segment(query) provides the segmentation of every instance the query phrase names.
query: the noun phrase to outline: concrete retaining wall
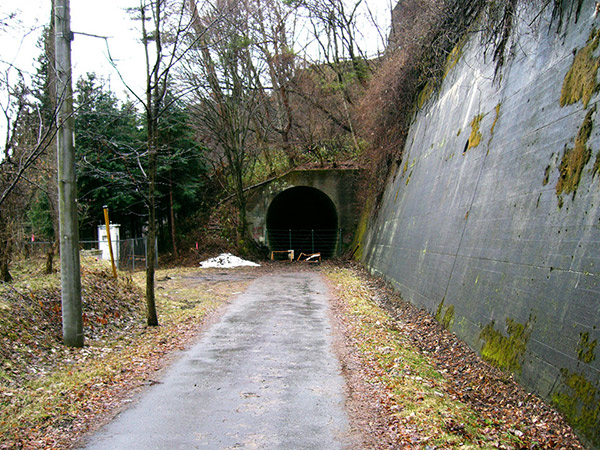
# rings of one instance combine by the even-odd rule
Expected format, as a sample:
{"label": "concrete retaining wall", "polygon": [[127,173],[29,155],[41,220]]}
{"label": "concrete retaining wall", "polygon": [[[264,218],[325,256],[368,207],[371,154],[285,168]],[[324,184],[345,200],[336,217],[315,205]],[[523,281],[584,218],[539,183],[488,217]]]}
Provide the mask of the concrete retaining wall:
{"label": "concrete retaining wall", "polygon": [[[389,182],[381,207],[364,236],[362,258],[371,271],[387,277],[406,299],[428,310],[492,363],[516,374],[523,385],[553,402],[562,411],[591,446],[600,447],[600,349],[596,346],[600,333],[600,172],[600,133],[596,92],[585,106],[586,98],[561,106],[565,76],[589,54],[596,58],[600,49],[595,48],[595,27],[600,27],[600,18],[593,16],[596,2],[585,0],[577,24],[573,17],[558,33],[549,6],[534,29],[529,24],[538,11],[522,11],[511,42],[510,56],[501,71],[501,81],[494,81],[494,63],[484,58],[479,36],[471,39],[462,49],[462,58],[449,72],[438,95],[430,99],[414,119],[404,152],[404,164]],[[576,86],[565,85],[576,95]]]}

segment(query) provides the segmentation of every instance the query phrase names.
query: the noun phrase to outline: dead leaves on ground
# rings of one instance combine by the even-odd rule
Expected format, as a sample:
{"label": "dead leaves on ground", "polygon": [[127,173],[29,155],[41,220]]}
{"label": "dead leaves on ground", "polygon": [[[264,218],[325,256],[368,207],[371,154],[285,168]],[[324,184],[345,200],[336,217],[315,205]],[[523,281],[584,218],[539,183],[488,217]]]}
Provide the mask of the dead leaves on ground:
{"label": "dead leaves on ground", "polygon": [[[343,268],[326,265],[325,272],[331,282],[335,294],[334,311],[343,331],[346,348],[359,349],[348,353],[354,356],[353,371],[345,371],[352,394],[370,389],[369,396],[375,400],[378,414],[356,408],[352,414],[355,422],[366,426],[368,447],[376,449],[410,449],[499,448],[504,449],[541,448],[572,449],[583,448],[571,429],[557,412],[537,397],[524,391],[513,378],[484,362],[467,345],[445,330],[427,313],[404,301],[380,279],[368,276],[359,266],[347,265]],[[367,421],[360,414],[372,414]]]}
{"label": "dead leaves on ground", "polygon": [[[60,343],[60,299],[57,280],[30,281],[12,288],[0,285],[0,354],[2,361],[0,368],[0,449],[50,449],[69,448],[101,418],[108,418],[131,397],[132,390],[157,382],[156,371],[163,367],[171,354],[195,336],[204,318],[235,293],[242,291],[252,277],[228,278],[226,283],[220,283],[218,273],[211,277],[197,275],[197,269],[173,269],[157,275],[157,289],[161,326],[147,329],[143,324],[143,295],[132,279],[113,280],[108,269],[92,268],[83,271],[87,347],[83,349],[65,349]],[[526,448],[583,448],[558,413],[538,398],[523,391],[512,378],[486,364],[464,344],[442,328],[430,315],[404,302],[384,284],[355,266],[343,268],[325,265],[323,269],[333,284],[337,297],[333,310],[344,340],[341,362],[348,383],[350,412],[356,426],[366,434],[365,448],[381,449]]]}

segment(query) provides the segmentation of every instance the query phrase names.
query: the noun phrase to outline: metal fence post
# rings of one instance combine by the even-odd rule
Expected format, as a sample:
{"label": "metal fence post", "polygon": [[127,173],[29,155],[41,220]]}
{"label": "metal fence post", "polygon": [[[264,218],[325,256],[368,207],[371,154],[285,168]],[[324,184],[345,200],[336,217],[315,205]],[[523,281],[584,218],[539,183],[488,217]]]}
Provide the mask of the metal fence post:
{"label": "metal fence post", "polygon": [[312,249],[311,253],[315,253],[314,244],[314,229],[311,229],[311,249]]}
{"label": "metal fence post", "polygon": [[293,230],[289,229],[289,249],[292,249],[292,231]]}

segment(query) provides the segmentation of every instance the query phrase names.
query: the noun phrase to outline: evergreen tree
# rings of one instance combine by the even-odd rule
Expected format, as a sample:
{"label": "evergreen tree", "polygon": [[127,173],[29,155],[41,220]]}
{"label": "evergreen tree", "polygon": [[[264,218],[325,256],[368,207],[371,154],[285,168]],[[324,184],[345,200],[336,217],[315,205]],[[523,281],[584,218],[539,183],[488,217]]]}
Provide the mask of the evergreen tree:
{"label": "evergreen tree", "polygon": [[[145,119],[129,102],[121,103],[113,92],[94,74],[88,74],[76,83],[76,148],[78,163],[79,204],[82,210],[81,233],[86,238],[91,239],[101,219],[103,205],[108,206],[111,212],[111,221],[122,225],[123,235],[131,237],[141,235],[143,227],[146,223],[146,170],[148,159],[147,148],[145,144]],[[177,251],[177,234],[176,223],[197,212],[203,202],[203,188],[207,170],[204,147],[197,143],[186,108],[181,101],[170,100],[158,124],[158,151],[156,201],[157,221],[161,224],[169,224],[169,233],[161,236],[160,247]]]}
{"label": "evergreen tree", "polygon": [[143,154],[139,151],[143,143],[143,134],[140,129],[138,113],[130,103],[121,104],[114,93],[105,86],[104,80],[97,78],[95,74],[88,74],[77,82],[76,88],[75,141],[77,160],[79,199],[81,218],[81,230],[83,238],[93,238],[96,225],[101,222],[103,206],[108,206],[111,212],[111,221],[122,224],[125,235],[131,236],[139,233],[144,212],[144,199],[140,189],[143,184],[143,176],[141,172]]}
{"label": "evergreen tree", "polygon": [[[41,156],[36,165],[37,185],[40,190],[34,198],[28,216],[32,233],[42,239],[51,241],[55,244],[47,249],[46,273],[52,273],[55,250],[59,248],[58,231],[59,224],[57,173],[57,160],[55,151],[47,151]],[[56,132],[56,118],[57,106],[55,60],[54,4],[52,0],[49,25],[45,27],[38,42],[40,53],[36,75],[32,80],[32,94],[38,106],[41,127],[50,131],[52,138],[48,148],[56,150],[56,142],[54,136]]]}
{"label": "evergreen tree", "polygon": [[181,101],[172,101],[159,122],[158,138],[161,149],[159,153],[159,164],[157,177],[158,183],[158,215],[168,219],[169,229],[170,246],[174,254],[178,254],[177,241],[177,224],[179,219],[184,220],[198,211],[203,202],[204,182],[208,169],[206,162],[205,148],[195,140],[194,131],[190,124],[190,115]]}

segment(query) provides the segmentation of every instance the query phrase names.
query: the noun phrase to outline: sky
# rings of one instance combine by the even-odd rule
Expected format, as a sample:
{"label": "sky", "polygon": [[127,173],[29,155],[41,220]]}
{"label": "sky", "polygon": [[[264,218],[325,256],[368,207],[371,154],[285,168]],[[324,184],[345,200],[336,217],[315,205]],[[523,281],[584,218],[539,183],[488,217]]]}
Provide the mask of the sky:
{"label": "sky", "polygon": [[[142,89],[145,78],[143,48],[139,40],[140,31],[135,29],[136,23],[130,19],[126,11],[127,7],[139,6],[139,0],[104,0],[97,2],[86,0],[71,0],[71,27],[74,32],[106,36],[106,40],[76,33],[72,46],[72,59],[74,80],[88,72],[96,72],[111,80],[111,89],[117,92],[125,91],[116,72],[108,63],[106,43],[126,81]],[[0,5],[0,19],[13,12],[17,14],[15,19],[10,21],[11,26],[0,31],[0,59],[12,62],[20,69],[28,71],[35,71],[33,64],[40,52],[36,45],[42,27],[49,22],[50,10],[50,0],[1,0]],[[377,20],[387,25],[390,0],[370,0],[373,10],[378,15]],[[367,44],[378,40],[370,38]],[[27,31],[33,28],[33,32]]]}
{"label": "sky", "polygon": [[[71,0],[71,28],[75,35],[72,45],[72,61],[73,79],[77,80],[88,72],[94,72],[108,81],[108,86],[119,98],[124,99],[128,96],[128,91],[119,75],[109,62],[107,46],[125,82],[142,98],[145,86],[144,52],[136,22],[129,18],[125,8],[139,6],[139,0],[104,0],[95,2],[90,0]],[[0,78],[5,78],[7,64],[11,64],[26,74],[35,74],[37,58],[42,51],[36,47],[42,28],[50,22],[51,0],[0,0],[0,22],[4,22],[8,14],[15,13],[15,17],[7,21],[10,26],[0,26]],[[389,23],[389,5],[397,0],[369,0],[370,6],[385,30]],[[373,47],[368,52],[373,54],[382,48],[376,48],[377,36],[365,23],[366,45]],[[0,140],[4,139],[6,126],[4,117],[0,114]],[[6,105],[6,96],[0,82],[0,105]],[[16,82],[16,72],[12,69],[9,73],[9,82]],[[89,36],[90,35],[103,36],[108,39]],[[0,142],[1,149],[4,142]]]}
{"label": "sky", "polygon": [[[137,90],[142,89],[145,80],[143,47],[139,41],[139,32],[135,29],[136,23],[130,20],[125,8],[138,5],[140,0],[103,0],[99,3],[88,0],[71,0],[71,28],[75,35],[72,45],[73,78],[77,79],[87,72],[96,72],[109,80],[111,88],[118,93],[125,91],[116,71],[110,65],[107,54],[107,42],[111,53],[127,82],[135,86]],[[0,18],[5,17],[7,13],[16,13],[16,18],[10,21],[11,26],[0,33],[1,59],[12,63],[20,69],[31,73],[35,72],[35,61],[40,53],[36,46],[42,28],[50,21],[50,0],[1,0],[0,5]],[[107,37],[107,39],[96,38],[77,33],[84,33]]]}
{"label": "sky", "polygon": [[[118,73],[109,62],[108,49],[126,83],[142,96],[145,88],[145,72],[144,51],[139,39],[140,32],[136,29],[136,23],[130,19],[126,11],[127,7],[139,5],[139,0],[103,0],[99,3],[88,0],[71,0],[71,28],[75,35],[72,44],[72,63],[73,79],[77,80],[88,72],[93,72],[106,79],[111,90],[123,100],[130,96]],[[51,0],[0,0],[0,22],[4,22],[8,14],[15,13],[14,17],[7,21],[9,26],[0,27],[0,106],[4,109],[7,103],[7,96],[2,84],[7,77],[10,83],[17,81],[17,72],[13,69],[6,70],[11,65],[22,71],[27,77],[36,73],[37,61],[41,51],[37,46],[43,27],[49,23],[51,10]],[[4,149],[4,141],[6,134],[6,121],[4,114],[0,114],[0,149]],[[106,36],[107,39],[88,36],[88,35]]]}

